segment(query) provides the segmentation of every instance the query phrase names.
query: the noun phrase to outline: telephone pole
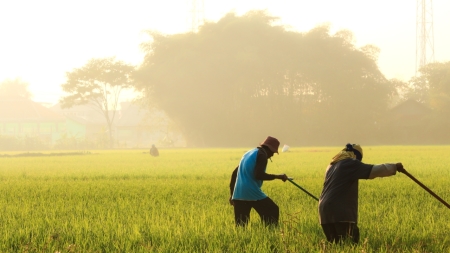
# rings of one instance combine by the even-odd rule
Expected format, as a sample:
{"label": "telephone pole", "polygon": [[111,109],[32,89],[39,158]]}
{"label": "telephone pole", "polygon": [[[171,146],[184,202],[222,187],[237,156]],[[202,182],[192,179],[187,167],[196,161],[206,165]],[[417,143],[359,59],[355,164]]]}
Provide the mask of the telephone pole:
{"label": "telephone pole", "polygon": [[434,62],[434,40],[433,17],[433,13],[432,0],[417,0],[416,21],[416,75],[421,67],[425,66],[429,63]]}

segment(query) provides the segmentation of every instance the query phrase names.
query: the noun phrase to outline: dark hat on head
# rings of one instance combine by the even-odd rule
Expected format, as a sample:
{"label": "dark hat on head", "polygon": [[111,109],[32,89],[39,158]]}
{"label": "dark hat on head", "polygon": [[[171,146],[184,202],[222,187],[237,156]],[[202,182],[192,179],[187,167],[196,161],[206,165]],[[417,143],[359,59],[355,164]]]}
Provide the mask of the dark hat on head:
{"label": "dark hat on head", "polygon": [[278,150],[280,143],[276,138],[269,136],[265,139],[266,140],[259,145],[262,145],[267,146],[272,152],[277,153],[278,153]]}

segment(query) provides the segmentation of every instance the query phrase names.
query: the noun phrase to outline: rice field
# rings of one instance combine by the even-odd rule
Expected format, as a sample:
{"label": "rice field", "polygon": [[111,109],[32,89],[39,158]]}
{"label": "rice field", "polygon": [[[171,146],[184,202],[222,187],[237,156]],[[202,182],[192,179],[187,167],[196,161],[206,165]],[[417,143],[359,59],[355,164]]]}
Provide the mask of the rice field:
{"label": "rice field", "polygon": [[[391,177],[360,181],[359,204],[359,224],[362,241],[357,245],[332,245],[327,243],[318,221],[317,202],[292,184],[278,180],[264,183],[263,189],[280,207],[280,227],[270,228],[261,225],[258,215],[253,211],[248,228],[235,228],[234,223],[233,208],[228,204],[230,175],[243,154],[249,148],[228,149],[160,149],[160,157],[152,157],[144,150],[94,151],[85,155],[11,157],[0,156],[0,252],[284,252],[450,252],[450,210],[401,172]],[[450,146],[363,146],[365,163],[402,162],[406,170],[446,201],[450,203]],[[295,178],[295,182],[319,198],[327,163],[342,147],[297,147],[273,157],[267,168],[268,173],[278,174],[283,173]]]}

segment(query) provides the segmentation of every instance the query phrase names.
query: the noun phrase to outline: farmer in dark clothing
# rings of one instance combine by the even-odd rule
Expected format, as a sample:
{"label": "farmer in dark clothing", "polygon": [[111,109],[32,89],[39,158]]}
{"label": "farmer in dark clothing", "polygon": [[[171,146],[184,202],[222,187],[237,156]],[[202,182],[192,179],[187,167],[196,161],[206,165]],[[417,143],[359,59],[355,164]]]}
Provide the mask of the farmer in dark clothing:
{"label": "farmer in dark clothing", "polygon": [[156,157],[159,156],[159,152],[155,145],[153,143],[152,146],[150,150],[150,153],[151,155]]}
{"label": "farmer in dark clothing", "polygon": [[354,243],[359,243],[359,229],[357,225],[358,215],[358,179],[372,179],[378,177],[385,177],[395,175],[397,170],[401,170],[403,167],[401,163],[389,163],[374,165],[362,163],[363,153],[362,148],[356,144],[347,144],[345,148],[335,156],[333,158],[326,171],[325,181],[319,202],[319,219],[324,232],[329,242],[338,243],[349,238]]}
{"label": "farmer in dark clothing", "polygon": [[278,175],[266,174],[267,160],[271,158],[274,153],[278,153],[278,148],[280,143],[276,138],[269,136],[264,142],[260,144],[261,146],[248,151],[243,156],[238,166],[233,172],[230,183],[230,204],[234,206],[235,222],[237,226],[246,226],[250,218],[250,212],[253,207],[260,216],[262,221],[267,225],[277,225],[279,218],[279,208],[261,189],[263,182],[269,180],[280,179],[284,182],[289,178],[284,174]]}

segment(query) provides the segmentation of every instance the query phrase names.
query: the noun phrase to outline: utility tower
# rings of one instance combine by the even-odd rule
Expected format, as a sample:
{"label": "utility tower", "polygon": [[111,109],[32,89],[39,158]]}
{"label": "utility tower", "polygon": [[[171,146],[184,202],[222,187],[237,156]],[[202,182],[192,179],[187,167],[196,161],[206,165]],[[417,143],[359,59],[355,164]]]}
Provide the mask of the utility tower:
{"label": "utility tower", "polygon": [[417,0],[416,21],[416,75],[421,67],[429,63],[434,62],[434,38],[433,19],[433,15],[432,0]]}
{"label": "utility tower", "polygon": [[190,30],[195,33],[198,32],[199,27],[204,24],[204,0],[188,0],[189,18],[190,16],[189,22],[190,26]]}

